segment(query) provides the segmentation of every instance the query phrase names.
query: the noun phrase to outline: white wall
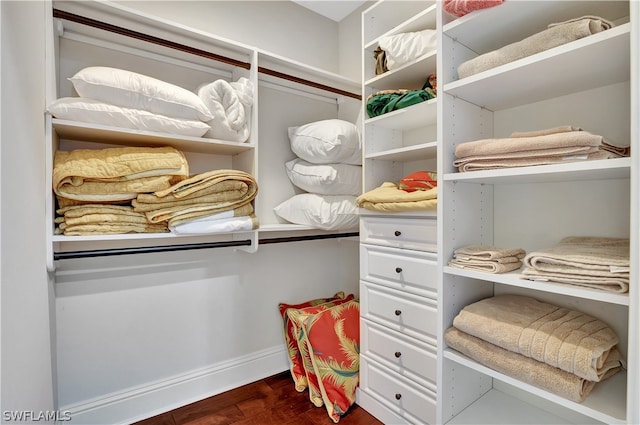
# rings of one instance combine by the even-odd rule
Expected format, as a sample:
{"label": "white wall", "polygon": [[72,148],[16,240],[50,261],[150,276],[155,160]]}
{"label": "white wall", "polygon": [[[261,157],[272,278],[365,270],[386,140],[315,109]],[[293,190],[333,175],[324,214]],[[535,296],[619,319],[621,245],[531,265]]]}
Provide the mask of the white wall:
{"label": "white wall", "polygon": [[1,1],[1,32],[1,121],[0,165],[1,175],[1,264],[1,355],[0,372],[2,377],[1,390],[2,411],[52,411],[54,407],[49,293],[50,285],[45,267],[44,196],[44,161],[45,155],[43,139],[44,119],[43,115],[44,95],[44,2]]}
{"label": "white wall", "polygon": [[204,31],[222,37],[278,54],[303,63],[337,73],[339,72],[338,55],[339,46],[338,39],[338,24],[290,1],[163,1],[159,2],[149,1],[125,1],[118,2],[123,5]]}

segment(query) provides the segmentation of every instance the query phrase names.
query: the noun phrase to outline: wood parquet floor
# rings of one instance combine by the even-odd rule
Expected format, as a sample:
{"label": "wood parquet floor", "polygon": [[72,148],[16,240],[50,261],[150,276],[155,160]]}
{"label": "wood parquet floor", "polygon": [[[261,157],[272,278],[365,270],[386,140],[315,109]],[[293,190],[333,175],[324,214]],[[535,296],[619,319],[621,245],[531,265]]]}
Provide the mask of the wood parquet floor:
{"label": "wood parquet floor", "polygon": [[[267,378],[217,395],[216,395],[139,422],[133,425],[325,425],[334,424],[327,413],[325,407],[316,407],[310,402],[306,391],[300,393],[296,391],[288,371]],[[359,406],[354,405],[340,420],[338,425],[384,425]]]}

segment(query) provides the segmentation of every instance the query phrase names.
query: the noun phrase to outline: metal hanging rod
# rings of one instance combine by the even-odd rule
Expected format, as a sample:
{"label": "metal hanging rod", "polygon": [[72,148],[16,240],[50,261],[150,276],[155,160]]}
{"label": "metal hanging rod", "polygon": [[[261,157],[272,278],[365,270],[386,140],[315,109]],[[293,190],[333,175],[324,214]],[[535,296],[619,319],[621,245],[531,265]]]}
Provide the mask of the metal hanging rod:
{"label": "metal hanging rod", "polygon": [[[122,255],[155,253],[217,248],[228,247],[251,246],[252,240],[236,240],[234,241],[228,241],[204,243],[145,247],[118,248],[114,249],[61,252],[53,253],[54,261],[62,260]],[[350,233],[325,234],[315,235],[261,239],[259,239],[259,245],[290,242],[353,237],[359,236],[358,232]]]}
{"label": "metal hanging rod", "polygon": [[[70,21],[111,32],[158,45],[210,59],[249,70],[252,67],[250,63],[238,60],[182,44],[174,42],[150,35],[128,29],[54,8],[53,11],[53,17]],[[362,99],[361,95],[336,88],[284,73],[267,68],[258,66],[258,73],[261,73],[289,81],[360,100]]]}

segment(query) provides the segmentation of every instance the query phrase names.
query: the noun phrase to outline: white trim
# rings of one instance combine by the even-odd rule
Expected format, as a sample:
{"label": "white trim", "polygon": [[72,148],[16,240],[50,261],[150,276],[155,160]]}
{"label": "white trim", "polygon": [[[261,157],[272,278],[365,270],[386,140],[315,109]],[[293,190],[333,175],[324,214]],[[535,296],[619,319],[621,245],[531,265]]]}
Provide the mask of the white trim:
{"label": "white trim", "polygon": [[102,396],[59,407],[58,411],[69,412],[71,418],[70,424],[124,424],[131,423],[163,413],[185,405],[244,385],[289,369],[287,353],[284,346],[276,346],[188,372]]}

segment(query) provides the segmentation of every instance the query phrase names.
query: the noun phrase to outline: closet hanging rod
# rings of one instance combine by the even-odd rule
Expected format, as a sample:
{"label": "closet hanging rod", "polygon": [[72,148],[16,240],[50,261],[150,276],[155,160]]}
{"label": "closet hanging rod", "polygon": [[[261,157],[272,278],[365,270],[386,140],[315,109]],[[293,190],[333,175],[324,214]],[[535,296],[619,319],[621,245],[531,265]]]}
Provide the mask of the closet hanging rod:
{"label": "closet hanging rod", "polygon": [[[165,246],[138,247],[97,250],[78,251],[60,252],[54,253],[54,261],[61,260],[121,255],[140,254],[155,253],[214,248],[248,246],[252,244],[251,240],[237,240],[235,241],[228,241],[192,244],[169,245]],[[301,236],[260,239],[259,244],[265,245],[267,244],[315,240],[342,238],[359,236],[358,232],[342,233]]]}
{"label": "closet hanging rod", "polygon": [[67,20],[129,37],[192,54],[249,70],[252,64],[231,58],[206,51],[174,42],[114,25],[53,8],[53,17]]}
{"label": "closet hanging rod", "polygon": [[[53,17],[70,21],[111,32],[140,40],[192,54],[249,70],[252,64],[206,51],[135,31],[107,23],[54,8],[53,11]],[[275,77],[330,92],[360,100],[363,99],[361,95],[336,88],[284,73],[267,68],[258,66],[258,72]]]}
{"label": "closet hanging rod", "polygon": [[267,68],[259,66],[257,72],[272,76],[289,81],[294,82],[315,88],[349,97],[360,100],[362,99],[361,95],[336,88],[301,78]]}

